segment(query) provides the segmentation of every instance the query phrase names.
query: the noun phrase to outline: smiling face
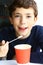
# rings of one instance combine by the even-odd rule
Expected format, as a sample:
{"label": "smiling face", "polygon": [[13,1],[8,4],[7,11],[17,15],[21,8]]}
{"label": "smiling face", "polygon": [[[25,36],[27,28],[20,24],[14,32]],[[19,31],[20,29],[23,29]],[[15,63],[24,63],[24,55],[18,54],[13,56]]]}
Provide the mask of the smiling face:
{"label": "smiling face", "polygon": [[14,28],[17,36],[21,36],[20,35],[24,36],[24,38],[28,37],[30,35],[31,31],[31,30],[37,19],[38,18],[34,16],[34,12],[33,8],[27,8],[29,9],[21,8],[16,8],[16,10],[14,12],[13,10],[12,17],[10,17],[10,20],[13,25]]}

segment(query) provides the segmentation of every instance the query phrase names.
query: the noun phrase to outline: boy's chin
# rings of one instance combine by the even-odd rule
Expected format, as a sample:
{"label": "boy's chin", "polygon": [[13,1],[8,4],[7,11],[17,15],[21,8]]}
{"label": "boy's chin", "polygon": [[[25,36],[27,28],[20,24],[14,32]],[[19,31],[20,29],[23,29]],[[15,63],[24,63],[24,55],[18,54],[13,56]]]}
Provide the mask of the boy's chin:
{"label": "boy's chin", "polygon": [[18,36],[24,36],[19,39],[24,39],[28,37],[28,35],[22,35],[24,34]]}

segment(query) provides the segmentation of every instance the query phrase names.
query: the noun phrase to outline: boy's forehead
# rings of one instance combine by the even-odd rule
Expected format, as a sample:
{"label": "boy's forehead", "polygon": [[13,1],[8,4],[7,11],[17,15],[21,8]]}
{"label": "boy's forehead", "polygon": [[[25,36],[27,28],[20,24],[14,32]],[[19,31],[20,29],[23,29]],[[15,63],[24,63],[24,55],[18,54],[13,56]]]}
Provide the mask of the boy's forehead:
{"label": "boy's forehead", "polygon": [[28,12],[33,13],[34,13],[34,9],[32,7],[28,8],[24,8],[20,7],[22,8],[15,8],[17,9],[13,12],[16,13],[24,13],[22,12],[26,13],[30,13]]}

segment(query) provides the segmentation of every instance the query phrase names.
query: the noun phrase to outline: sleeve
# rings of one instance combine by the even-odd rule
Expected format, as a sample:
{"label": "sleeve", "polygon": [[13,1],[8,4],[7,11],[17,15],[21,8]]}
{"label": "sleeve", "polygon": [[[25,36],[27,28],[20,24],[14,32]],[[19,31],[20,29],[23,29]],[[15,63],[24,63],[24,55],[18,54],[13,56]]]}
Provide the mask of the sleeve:
{"label": "sleeve", "polygon": [[0,43],[3,39],[3,37],[2,30],[0,30]]}
{"label": "sleeve", "polygon": [[9,43],[9,50],[7,56],[7,60],[12,60],[12,59],[15,54],[14,50],[14,46],[12,42],[10,45]]}
{"label": "sleeve", "polygon": [[[4,32],[5,32],[7,31],[3,28],[1,28],[0,31],[0,41],[1,43],[3,39],[4,41],[6,36],[5,34]],[[0,60],[6,60],[6,57],[0,57]]]}
{"label": "sleeve", "polygon": [[[35,51],[37,52],[32,52],[31,55],[30,62],[37,63],[42,63],[43,65],[43,26],[39,26],[37,27],[36,36],[36,41],[37,43],[36,44],[40,47],[37,49],[39,52]],[[38,50],[38,49],[39,49],[40,50]]]}
{"label": "sleeve", "polygon": [[38,29],[38,41],[41,49],[43,49],[43,26],[40,26]]}
{"label": "sleeve", "polygon": [[6,57],[0,57],[0,60],[6,60]]}

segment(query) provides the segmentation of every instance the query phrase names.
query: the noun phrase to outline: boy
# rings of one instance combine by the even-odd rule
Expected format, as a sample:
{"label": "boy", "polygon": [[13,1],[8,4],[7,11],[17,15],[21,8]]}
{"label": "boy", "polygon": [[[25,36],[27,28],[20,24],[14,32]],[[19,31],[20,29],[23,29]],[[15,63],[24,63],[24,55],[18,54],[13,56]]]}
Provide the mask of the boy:
{"label": "boy", "polygon": [[[13,59],[14,58],[14,54],[16,53],[14,52],[14,46],[18,44],[30,44],[32,46],[32,50],[31,50],[31,58],[30,58],[30,62],[35,62],[35,63],[43,63],[43,27],[42,26],[34,26],[35,23],[36,23],[37,20],[37,15],[38,15],[37,5],[36,2],[34,0],[14,0],[14,2],[9,6],[9,18],[12,25],[13,25],[13,27],[3,28],[3,30],[2,31],[0,31],[0,40],[3,40],[4,39],[5,41],[2,41],[2,44],[5,44],[3,47],[4,47],[4,49],[7,49],[7,51],[5,50],[5,52],[4,53],[5,53],[5,55],[4,54],[2,56],[0,56],[1,58],[2,56],[4,57],[5,56],[7,55],[7,59],[9,60],[9,59]],[[23,37],[20,39],[9,44],[9,48],[7,43],[9,43],[9,42],[6,42],[6,44],[5,44],[5,41],[9,41],[19,36],[22,35]],[[8,50],[8,48],[10,49]],[[13,28],[14,27],[14,28]],[[5,47],[4,46],[5,46]],[[7,48],[6,47],[7,47]],[[2,48],[1,48],[2,49]],[[3,51],[2,51],[3,52]]]}

